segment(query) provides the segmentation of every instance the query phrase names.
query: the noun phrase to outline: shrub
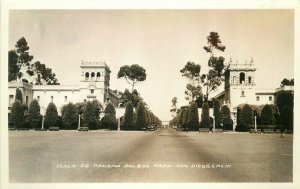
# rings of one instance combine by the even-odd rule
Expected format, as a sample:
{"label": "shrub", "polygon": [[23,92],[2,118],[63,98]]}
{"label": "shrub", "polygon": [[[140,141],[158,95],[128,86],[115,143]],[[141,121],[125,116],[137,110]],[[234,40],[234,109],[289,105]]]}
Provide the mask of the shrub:
{"label": "shrub", "polygon": [[62,117],[58,115],[57,121],[57,125],[56,123],[57,127],[62,128],[63,128],[63,124]]}
{"label": "shrub", "polygon": [[102,129],[102,125],[100,120],[98,118],[96,121],[96,128],[98,129]]}
{"label": "shrub", "polygon": [[231,114],[230,110],[228,106],[224,105],[224,107],[223,105],[220,112],[220,116],[221,122],[224,124],[222,125],[227,124],[231,124]]}
{"label": "shrub", "polygon": [[289,129],[293,130],[293,112],[292,108],[288,105],[287,105],[282,108],[282,112],[280,116],[280,121],[283,127],[283,129]]}
{"label": "shrub", "polygon": [[189,109],[189,107],[183,109],[182,127],[186,130],[188,126],[187,127],[188,123]]}
{"label": "shrub", "polygon": [[185,109],[181,109],[179,115],[179,120],[178,124],[183,124],[184,120],[183,122],[185,114]]}
{"label": "shrub", "polygon": [[294,105],[294,96],[292,92],[288,91],[283,91],[279,92],[275,94],[276,96],[276,104],[279,109],[280,115],[282,112],[283,108],[287,105],[291,107],[295,106]]}
{"label": "shrub", "polygon": [[115,114],[116,114],[116,112],[114,106],[110,102],[106,105],[105,110],[105,114],[104,119],[102,123],[106,124],[107,126],[108,124],[108,128],[112,130],[117,130],[118,126],[118,125]]}
{"label": "shrub", "polygon": [[78,113],[76,108],[74,104],[72,103],[66,104],[68,105],[63,106],[62,111],[62,120],[64,128],[65,129],[77,129],[78,119]]}
{"label": "shrub", "polygon": [[102,128],[107,128],[111,130],[117,130],[118,126],[118,125],[117,121],[115,117],[111,115],[106,115],[102,118],[101,122],[102,126]]}
{"label": "shrub", "polygon": [[129,101],[126,105],[125,113],[124,115],[124,119],[123,123],[125,131],[126,130],[132,130],[133,128],[133,105],[131,101]]}
{"label": "shrub", "polygon": [[195,102],[191,102],[193,103],[191,104],[188,116],[188,122],[190,131],[191,130],[199,130],[199,120],[198,107],[196,103]]}
{"label": "shrub", "polygon": [[115,115],[116,113],[115,109],[111,102],[110,102],[106,105],[105,109],[104,113],[105,111],[105,114]]}
{"label": "shrub", "polygon": [[137,109],[137,115],[135,127],[135,130],[142,130],[143,127],[145,127],[145,107],[143,102],[141,100],[138,104]]}
{"label": "shrub", "polygon": [[85,107],[84,111],[82,115],[83,121],[84,126],[88,127],[90,129],[96,129],[96,119],[94,107],[92,103],[91,102],[87,102],[85,106]]}
{"label": "shrub", "polygon": [[11,111],[11,121],[16,128],[20,128],[23,127],[24,121],[24,110],[22,105],[20,101],[18,100],[17,100],[13,103]]}
{"label": "shrub", "polygon": [[45,128],[49,129],[47,128],[51,127],[56,127],[58,122],[58,114],[57,109],[54,103],[49,103],[49,104],[46,110],[45,119]]}
{"label": "shrub", "polygon": [[37,100],[33,100],[30,104],[29,106],[27,119],[30,124],[30,127],[33,128],[39,128],[42,126],[40,125],[39,124],[41,118],[40,109],[40,108],[39,104]]}
{"label": "shrub", "polygon": [[145,124],[146,126],[151,124],[151,120],[150,113],[146,108],[145,111]]}
{"label": "shrub", "polygon": [[213,112],[213,114],[215,118],[215,127],[218,128],[220,127],[221,121],[220,105],[220,101],[217,99],[216,98],[213,102],[214,107]]}
{"label": "shrub", "polygon": [[278,109],[277,105],[273,104],[270,104],[270,105],[272,109],[273,115],[273,120],[274,118],[273,122],[274,124],[278,124],[280,112],[279,114],[279,107]]}
{"label": "shrub", "polygon": [[204,102],[202,107],[201,120],[201,127],[204,128],[209,128],[210,126],[210,121],[209,110],[209,106],[207,102]]}
{"label": "shrub", "polygon": [[242,108],[241,112],[240,113],[240,120],[241,124],[240,127],[241,127],[241,131],[248,131],[249,129],[249,125],[253,123],[254,119],[253,116],[253,112],[251,106],[250,106],[247,104],[245,104]]}
{"label": "shrub", "polygon": [[75,106],[77,110],[78,114],[82,115],[85,109],[86,103],[87,102],[82,102],[80,103],[76,103]]}
{"label": "shrub", "polygon": [[269,125],[274,124],[274,120],[273,113],[272,109],[270,105],[266,104],[262,110],[260,118],[260,123],[264,125]]}
{"label": "shrub", "polygon": [[99,118],[100,114],[100,112],[103,108],[101,104],[98,100],[94,99],[92,102],[92,103],[94,107],[95,114],[96,118]]}

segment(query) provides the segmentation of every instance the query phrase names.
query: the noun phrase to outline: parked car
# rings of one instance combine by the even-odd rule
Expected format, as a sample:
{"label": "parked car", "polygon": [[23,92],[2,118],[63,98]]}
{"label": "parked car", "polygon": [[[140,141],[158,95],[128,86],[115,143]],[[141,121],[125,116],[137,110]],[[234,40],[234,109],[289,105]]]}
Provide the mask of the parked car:
{"label": "parked car", "polygon": [[151,131],[155,131],[156,130],[156,126],[154,125],[148,125],[146,128],[146,130]]}

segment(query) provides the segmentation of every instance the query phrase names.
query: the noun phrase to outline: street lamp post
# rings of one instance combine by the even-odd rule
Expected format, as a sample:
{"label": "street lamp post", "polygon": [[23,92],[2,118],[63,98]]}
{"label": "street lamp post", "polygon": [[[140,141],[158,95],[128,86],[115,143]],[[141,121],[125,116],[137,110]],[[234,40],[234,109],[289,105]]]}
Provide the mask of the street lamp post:
{"label": "street lamp post", "polygon": [[254,116],[255,120],[255,131],[257,131],[257,126],[256,117],[257,119],[256,115]]}
{"label": "street lamp post", "polygon": [[215,130],[215,116],[213,116],[213,133]]}
{"label": "street lamp post", "polygon": [[79,130],[80,128],[80,119],[81,115],[79,114],[78,127]]}
{"label": "street lamp post", "polygon": [[45,115],[42,115],[42,126],[41,130],[44,130],[44,121]]}

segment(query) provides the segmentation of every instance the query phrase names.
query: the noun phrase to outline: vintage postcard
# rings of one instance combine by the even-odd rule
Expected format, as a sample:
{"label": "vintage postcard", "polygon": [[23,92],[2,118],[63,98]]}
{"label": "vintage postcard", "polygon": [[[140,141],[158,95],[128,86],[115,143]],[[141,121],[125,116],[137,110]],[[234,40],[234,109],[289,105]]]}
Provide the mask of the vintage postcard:
{"label": "vintage postcard", "polygon": [[297,137],[297,88],[295,84],[299,59],[299,9],[299,1],[254,2],[246,1],[237,5],[237,1],[221,2],[195,1],[161,4],[131,1],[127,3],[112,4],[101,1],[93,2],[75,1],[73,5],[67,1],[55,2],[15,1],[6,0],[1,6],[1,54],[1,187],[6,188],[50,188],[54,186],[78,188],[95,187],[180,187],[233,188],[244,187],[299,188],[299,165],[296,161],[299,156],[299,141]]}

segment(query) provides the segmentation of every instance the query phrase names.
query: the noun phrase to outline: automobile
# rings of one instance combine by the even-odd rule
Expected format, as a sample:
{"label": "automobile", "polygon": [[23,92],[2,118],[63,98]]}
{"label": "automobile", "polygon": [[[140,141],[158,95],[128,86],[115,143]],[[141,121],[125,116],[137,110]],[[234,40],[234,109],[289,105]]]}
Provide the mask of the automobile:
{"label": "automobile", "polygon": [[146,128],[147,131],[155,131],[156,130],[156,126],[154,125],[148,125]]}
{"label": "automobile", "polygon": [[160,128],[159,125],[153,124],[154,129],[157,130],[157,128]]}

